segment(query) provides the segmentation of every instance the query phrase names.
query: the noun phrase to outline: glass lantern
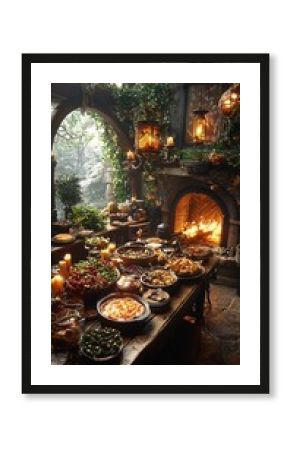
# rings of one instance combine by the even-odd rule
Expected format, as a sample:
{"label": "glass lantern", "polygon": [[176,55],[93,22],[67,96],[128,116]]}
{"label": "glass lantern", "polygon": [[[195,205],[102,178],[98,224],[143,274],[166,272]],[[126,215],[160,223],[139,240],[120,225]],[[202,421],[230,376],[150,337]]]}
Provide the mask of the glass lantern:
{"label": "glass lantern", "polygon": [[137,123],[135,134],[135,146],[136,150],[143,152],[149,151],[154,152],[158,151],[161,147],[160,125],[156,122],[141,121]]}
{"label": "glass lantern", "polygon": [[206,115],[208,111],[204,110],[196,110],[194,111],[193,120],[193,142],[196,143],[202,143],[207,142],[207,122]]}
{"label": "glass lantern", "polygon": [[219,101],[219,107],[224,116],[229,116],[235,111],[238,106],[240,102],[240,84],[233,84],[228,90],[223,93]]}

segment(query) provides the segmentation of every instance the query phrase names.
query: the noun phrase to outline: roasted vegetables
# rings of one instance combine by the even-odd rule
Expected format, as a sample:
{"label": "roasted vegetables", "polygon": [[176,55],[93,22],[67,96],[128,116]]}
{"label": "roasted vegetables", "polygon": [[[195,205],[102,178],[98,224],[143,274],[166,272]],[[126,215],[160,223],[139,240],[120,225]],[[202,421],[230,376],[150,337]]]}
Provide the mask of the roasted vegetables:
{"label": "roasted vegetables", "polygon": [[87,331],[83,334],[80,345],[80,349],[83,354],[89,358],[94,359],[106,358],[112,356],[117,355],[120,351],[122,347],[122,339],[119,331],[112,328],[105,327]]}

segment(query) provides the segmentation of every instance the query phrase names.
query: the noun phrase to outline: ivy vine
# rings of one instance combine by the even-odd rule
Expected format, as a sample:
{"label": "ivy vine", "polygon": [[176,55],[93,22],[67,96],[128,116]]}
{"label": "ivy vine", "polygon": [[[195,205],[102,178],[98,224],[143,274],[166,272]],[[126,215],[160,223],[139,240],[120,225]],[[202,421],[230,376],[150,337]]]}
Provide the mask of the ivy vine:
{"label": "ivy vine", "polygon": [[[173,96],[170,84],[162,83],[125,83],[120,87],[115,84],[102,84],[101,86],[109,90],[115,101],[115,112],[123,127],[132,141],[134,141],[136,123],[141,120],[158,121],[161,127],[161,131],[165,133],[170,125],[170,120],[174,103]],[[111,127],[102,120],[99,116],[95,115],[96,120],[101,121],[104,131],[103,139],[104,145],[104,159],[110,163],[113,169],[112,178],[114,193],[117,201],[124,201],[128,196],[129,192],[126,174],[123,169],[123,163],[126,157],[123,151],[118,147],[116,135]],[[145,195],[152,198],[152,179],[154,170],[150,157],[144,166],[144,185]]]}

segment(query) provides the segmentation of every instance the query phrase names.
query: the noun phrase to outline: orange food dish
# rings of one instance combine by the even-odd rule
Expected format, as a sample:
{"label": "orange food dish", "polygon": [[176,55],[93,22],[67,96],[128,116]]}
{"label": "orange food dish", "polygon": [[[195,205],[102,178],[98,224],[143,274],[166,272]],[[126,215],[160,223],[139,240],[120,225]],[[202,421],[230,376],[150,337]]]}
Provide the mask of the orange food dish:
{"label": "orange food dish", "polygon": [[127,296],[125,297],[119,297],[121,298],[116,297],[108,300],[102,305],[101,310],[103,316],[107,318],[112,320],[125,321],[129,321],[137,318],[141,316],[145,312],[145,308],[143,304],[139,302],[132,297]]}

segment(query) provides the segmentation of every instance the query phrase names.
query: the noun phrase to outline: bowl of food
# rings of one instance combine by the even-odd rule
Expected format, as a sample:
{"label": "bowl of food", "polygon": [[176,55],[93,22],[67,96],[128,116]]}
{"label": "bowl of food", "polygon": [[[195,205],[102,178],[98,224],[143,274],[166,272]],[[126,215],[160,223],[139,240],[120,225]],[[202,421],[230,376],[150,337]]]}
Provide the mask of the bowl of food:
{"label": "bowl of food", "polygon": [[84,239],[88,238],[92,236],[94,232],[93,230],[83,229],[77,232],[79,233],[77,234],[78,238],[83,239]]}
{"label": "bowl of food", "polygon": [[168,260],[168,255],[164,252],[162,248],[160,248],[155,250],[154,249],[155,259],[155,260],[158,266],[161,266],[166,264]]}
{"label": "bowl of food", "polygon": [[119,270],[109,262],[105,263],[95,258],[88,258],[88,259],[80,262],[72,267],[70,274],[65,283],[67,292],[73,296],[82,298],[84,300],[86,307],[92,306],[98,298],[114,288],[120,276]]}
{"label": "bowl of food", "polygon": [[57,313],[53,313],[51,319],[51,339],[52,349],[55,351],[65,351],[77,348],[78,347],[81,335],[81,331],[82,321],[78,312],[69,311],[65,308],[62,312]]}
{"label": "bowl of food", "polygon": [[128,292],[139,294],[140,293],[141,285],[140,276],[137,274],[131,274],[125,275],[126,274],[122,275],[121,276],[117,282],[117,288],[119,291]]}
{"label": "bowl of food", "polygon": [[86,246],[90,248],[95,248],[99,250],[106,249],[110,241],[110,239],[102,236],[93,236],[91,237],[86,238],[85,243]]}
{"label": "bowl of food", "polygon": [[128,213],[123,213],[117,212],[119,213],[115,213],[109,214],[110,220],[111,225],[114,222],[126,222],[128,218]]}
{"label": "bowl of food", "polygon": [[161,312],[165,310],[168,306],[170,302],[170,296],[167,292],[162,289],[158,288],[159,289],[149,289],[145,291],[142,297],[149,304],[151,309],[156,312]]}
{"label": "bowl of food", "polygon": [[162,245],[166,243],[167,241],[163,239],[162,239],[159,237],[149,237],[151,238],[147,238],[146,241],[147,244],[160,244]]}
{"label": "bowl of food", "polygon": [[192,261],[192,260],[186,257],[172,257],[166,265],[166,269],[167,268],[175,272],[176,275],[181,279],[188,279],[192,280],[194,279],[198,279],[205,273],[205,269],[200,263],[196,261]]}
{"label": "bowl of food", "polygon": [[122,260],[125,265],[133,265],[131,264],[137,265],[144,266],[148,265],[154,261],[155,257],[154,250],[150,249],[143,246],[136,246],[123,246],[118,249],[118,255]]}
{"label": "bowl of food", "polygon": [[79,352],[84,361],[88,364],[110,364],[117,361],[121,355],[123,348],[123,341],[119,330],[107,327],[100,327],[88,330],[82,335],[79,348]]}
{"label": "bowl of food", "polygon": [[123,247],[139,247],[144,248],[145,244],[143,241],[129,241],[125,243]]}
{"label": "bowl of food", "polygon": [[55,235],[61,233],[69,233],[69,230],[72,226],[72,222],[69,220],[63,219],[65,220],[59,220],[52,223],[52,234]]}
{"label": "bowl of food", "polygon": [[205,246],[187,246],[182,248],[182,251],[184,255],[194,260],[199,261],[207,260],[212,253],[211,249]]}
{"label": "bowl of food", "polygon": [[178,279],[176,275],[172,270],[166,269],[162,267],[158,267],[153,269],[142,274],[141,279],[141,283],[147,288],[152,289],[156,289],[158,288],[166,290],[170,290],[174,288],[178,283]]}
{"label": "bowl of food", "polygon": [[126,292],[117,292],[110,294],[97,303],[97,311],[101,320],[106,326],[110,326],[125,331],[134,331],[143,326],[150,315],[150,308],[147,302],[141,299],[138,295]]}
{"label": "bowl of food", "polygon": [[61,244],[59,245],[68,244],[74,242],[76,238],[72,235],[68,233],[61,233],[52,237],[52,242],[55,244]]}

